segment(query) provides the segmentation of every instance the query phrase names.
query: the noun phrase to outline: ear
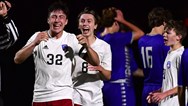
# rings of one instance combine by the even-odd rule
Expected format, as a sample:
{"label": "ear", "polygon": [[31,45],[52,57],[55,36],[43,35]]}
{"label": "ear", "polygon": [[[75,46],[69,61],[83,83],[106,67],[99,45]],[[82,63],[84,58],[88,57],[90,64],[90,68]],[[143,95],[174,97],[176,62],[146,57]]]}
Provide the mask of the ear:
{"label": "ear", "polygon": [[78,23],[78,29],[80,29],[80,25]]}
{"label": "ear", "polygon": [[66,19],[65,25],[69,24],[68,23],[68,19]]}
{"label": "ear", "polygon": [[118,25],[118,22],[116,21],[113,23],[116,25]]}
{"label": "ear", "polygon": [[182,37],[182,35],[181,34],[177,34],[179,35],[175,35],[177,36],[177,40],[180,41],[181,41]]}
{"label": "ear", "polygon": [[94,26],[94,29],[97,29],[98,25],[96,23]]}
{"label": "ear", "polygon": [[166,22],[163,22],[164,27],[166,24]]}
{"label": "ear", "polygon": [[49,19],[48,17],[47,22],[49,25]]}

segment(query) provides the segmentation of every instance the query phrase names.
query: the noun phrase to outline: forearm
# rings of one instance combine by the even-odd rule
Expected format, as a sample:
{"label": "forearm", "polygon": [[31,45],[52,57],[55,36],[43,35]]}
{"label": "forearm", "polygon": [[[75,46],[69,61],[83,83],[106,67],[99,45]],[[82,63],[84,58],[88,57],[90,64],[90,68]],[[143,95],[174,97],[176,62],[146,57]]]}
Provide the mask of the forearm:
{"label": "forearm", "polygon": [[103,70],[99,70],[101,79],[104,80],[110,80],[111,76],[111,71],[109,70],[105,70],[103,67]]}
{"label": "forearm", "polygon": [[144,33],[140,28],[135,25],[131,23],[126,20],[124,20],[121,22],[125,25],[130,29],[131,29],[131,32],[132,30],[134,37],[133,35],[133,40],[138,40],[140,37],[144,35]]}
{"label": "forearm", "polygon": [[91,65],[96,66],[100,64],[99,58],[97,53],[90,47],[86,47],[87,51],[88,59],[87,60]]}
{"label": "forearm", "polygon": [[30,44],[24,47],[17,52],[14,58],[14,62],[17,64],[21,64],[22,63],[32,54],[33,50],[34,49],[36,45],[34,43],[30,43]]}
{"label": "forearm", "polygon": [[104,68],[100,65],[96,66],[91,66],[90,69],[92,67],[93,70],[99,71],[98,75],[100,76],[101,80],[110,80],[111,76],[111,71]]}
{"label": "forearm", "polygon": [[177,95],[178,93],[178,87],[174,87],[176,88],[173,88],[164,92],[166,96],[166,97],[171,96]]}

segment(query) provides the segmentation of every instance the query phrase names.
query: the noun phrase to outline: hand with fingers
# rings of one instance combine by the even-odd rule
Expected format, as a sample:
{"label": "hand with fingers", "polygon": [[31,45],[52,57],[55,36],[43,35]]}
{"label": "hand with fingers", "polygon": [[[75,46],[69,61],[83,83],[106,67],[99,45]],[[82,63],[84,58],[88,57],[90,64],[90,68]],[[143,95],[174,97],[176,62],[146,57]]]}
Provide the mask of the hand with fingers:
{"label": "hand with fingers", "polygon": [[7,1],[0,1],[0,16],[5,17],[7,16],[8,12],[11,7],[11,4]]}
{"label": "hand with fingers", "polygon": [[46,42],[49,38],[48,33],[45,31],[39,33],[38,34],[34,41],[35,45],[41,44],[40,43],[41,41],[45,41]]}
{"label": "hand with fingers", "polygon": [[81,34],[80,34],[76,36],[79,42],[79,44],[80,44],[87,48],[89,44],[88,41],[88,39],[84,36]]}

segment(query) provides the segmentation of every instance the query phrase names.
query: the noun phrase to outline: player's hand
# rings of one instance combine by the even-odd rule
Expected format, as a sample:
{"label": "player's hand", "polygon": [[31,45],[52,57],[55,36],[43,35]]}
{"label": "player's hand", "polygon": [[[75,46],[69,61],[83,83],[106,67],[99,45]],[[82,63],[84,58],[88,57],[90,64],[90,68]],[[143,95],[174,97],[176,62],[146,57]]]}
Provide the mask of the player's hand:
{"label": "player's hand", "polygon": [[42,32],[38,33],[38,34],[34,41],[36,45],[40,44],[41,41],[45,41],[46,42],[49,38],[49,37],[46,31]]}
{"label": "player's hand", "polygon": [[93,66],[89,64],[88,67],[89,70],[96,71],[101,71],[105,69],[100,65],[98,66]]}
{"label": "player's hand", "polygon": [[153,93],[152,100],[152,102],[157,103],[161,102],[166,96],[165,93],[159,92],[155,92],[157,93]]}
{"label": "player's hand", "polygon": [[150,92],[146,99],[148,102],[148,103],[152,103],[152,95],[153,97],[152,93],[153,95],[152,91],[151,94]]}
{"label": "player's hand", "polygon": [[87,48],[88,47],[89,47],[88,39],[84,36],[81,34],[80,34],[76,36],[79,42],[79,44],[80,44]]}
{"label": "player's hand", "polygon": [[0,5],[0,16],[4,17],[8,14],[8,10],[11,8],[11,4],[7,1],[3,2],[1,0]]}
{"label": "player's hand", "polygon": [[121,23],[125,20],[123,14],[124,13],[120,10],[116,10],[117,16],[116,15],[115,20]]}

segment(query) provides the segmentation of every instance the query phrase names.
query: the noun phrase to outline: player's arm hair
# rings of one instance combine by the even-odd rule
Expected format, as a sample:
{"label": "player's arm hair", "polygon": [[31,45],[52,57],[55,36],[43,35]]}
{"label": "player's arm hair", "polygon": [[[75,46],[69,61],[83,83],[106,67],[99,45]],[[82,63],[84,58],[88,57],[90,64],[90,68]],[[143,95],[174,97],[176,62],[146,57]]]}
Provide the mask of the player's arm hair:
{"label": "player's arm hair", "polygon": [[36,44],[32,43],[30,43],[30,44],[22,48],[15,54],[14,61],[16,64],[20,64],[24,62],[27,58],[31,56],[33,52],[34,47],[35,49]]}
{"label": "player's arm hair", "polygon": [[106,81],[106,80],[110,80],[111,76],[111,71],[109,70],[107,70],[103,68],[103,70],[98,71],[101,73],[99,73],[101,80]]}
{"label": "player's arm hair", "polygon": [[172,97],[178,94],[178,87],[175,87],[171,89],[164,92],[167,98],[168,96]]}

